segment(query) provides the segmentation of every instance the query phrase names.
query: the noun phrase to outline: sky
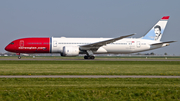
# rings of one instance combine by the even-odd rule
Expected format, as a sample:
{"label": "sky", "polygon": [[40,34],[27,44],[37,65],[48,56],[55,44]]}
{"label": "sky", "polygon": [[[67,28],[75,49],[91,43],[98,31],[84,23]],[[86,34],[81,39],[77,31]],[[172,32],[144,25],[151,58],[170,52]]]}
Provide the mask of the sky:
{"label": "sky", "polygon": [[108,37],[112,38],[130,34],[135,33],[137,34],[132,37],[137,39],[147,33],[154,25],[158,21],[164,16],[170,16],[168,23],[162,37],[161,41],[178,41],[170,44],[170,46],[149,51],[144,52],[147,53],[153,52],[157,54],[162,54],[167,53],[170,55],[180,55],[180,50],[179,46],[180,42],[179,26],[180,22],[180,0],[1,0],[0,3],[0,53],[6,52],[4,49],[7,44],[16,39],[27,37],[50,37],[55,36],[62,37],[85,37],[89,38],[96,37]]}

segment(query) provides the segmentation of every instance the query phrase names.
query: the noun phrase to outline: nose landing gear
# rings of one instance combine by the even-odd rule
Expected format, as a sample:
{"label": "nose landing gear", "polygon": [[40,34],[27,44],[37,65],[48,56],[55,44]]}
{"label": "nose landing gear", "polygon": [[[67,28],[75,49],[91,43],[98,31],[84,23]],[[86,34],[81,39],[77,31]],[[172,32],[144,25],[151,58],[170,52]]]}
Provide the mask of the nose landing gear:
{"label": "nose landing gear", "polygon": [[16,53],[17,56],[18,54],[18,59],[21,59],[20,53]]}
{"label": "nose landing gear", "polygon": [[21,59],[21,56],[19,54],[18,59]]}

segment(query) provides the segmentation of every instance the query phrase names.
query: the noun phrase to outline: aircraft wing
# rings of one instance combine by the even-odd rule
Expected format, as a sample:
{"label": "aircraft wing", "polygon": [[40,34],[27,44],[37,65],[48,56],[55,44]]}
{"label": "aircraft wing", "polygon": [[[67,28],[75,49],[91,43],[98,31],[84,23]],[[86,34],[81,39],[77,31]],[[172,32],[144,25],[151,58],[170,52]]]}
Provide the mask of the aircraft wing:
{"label": "aircraft wing", "polygon": [[165,41],[167,42],[163,42],[151,44],[152,45],[157,45],[168,44],[169,46],[169,43],[175,42],[177,41]]}
{"label": "aircraft wing", "polygon": [[116,41],[130,36],[134,35],[136,34],[131,34],[129,35],[122,36],[115,38],[114,38],[107,40],[94,43],[90,44],[82,45],[81,44],[80,49],[86,49],[84,50],[91,49],[93,50],[94,48],[95,50],[104,45],[112,43]]}

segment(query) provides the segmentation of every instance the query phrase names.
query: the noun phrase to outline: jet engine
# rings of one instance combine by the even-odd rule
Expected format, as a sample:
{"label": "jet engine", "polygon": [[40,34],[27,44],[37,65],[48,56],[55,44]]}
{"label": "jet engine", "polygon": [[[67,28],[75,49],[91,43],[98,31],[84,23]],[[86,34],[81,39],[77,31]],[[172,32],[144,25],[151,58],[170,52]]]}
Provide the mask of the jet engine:
{"label": "jet engine", "polygon": [[79,47],[77,46],[64,46],[63,49],[63,53],[62,51],[61,56],[78,56],[79,54]]}

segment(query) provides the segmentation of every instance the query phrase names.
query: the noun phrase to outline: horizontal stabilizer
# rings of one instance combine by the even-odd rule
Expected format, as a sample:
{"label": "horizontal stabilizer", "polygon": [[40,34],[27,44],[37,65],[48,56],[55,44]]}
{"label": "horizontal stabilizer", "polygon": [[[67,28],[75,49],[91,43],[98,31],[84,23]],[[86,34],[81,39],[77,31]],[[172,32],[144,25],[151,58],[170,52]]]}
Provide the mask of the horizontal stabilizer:
{"label": "horizontal stabilizer", "polygon": [[173,42],[177,42],[175,41],[165,41],[167,42],[163,42],[151,44],[152,45],[157,45],[166,44],[167,43],[168,44]]}

